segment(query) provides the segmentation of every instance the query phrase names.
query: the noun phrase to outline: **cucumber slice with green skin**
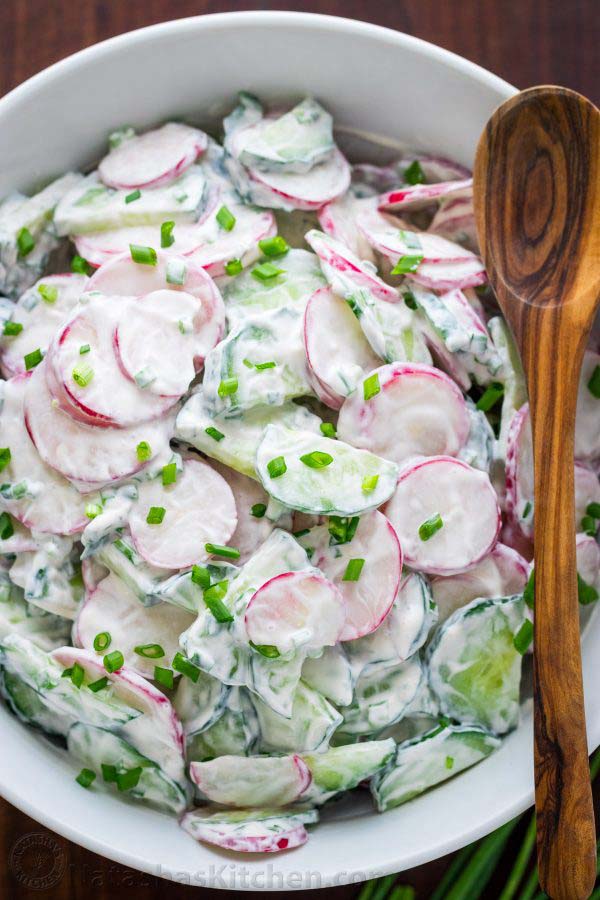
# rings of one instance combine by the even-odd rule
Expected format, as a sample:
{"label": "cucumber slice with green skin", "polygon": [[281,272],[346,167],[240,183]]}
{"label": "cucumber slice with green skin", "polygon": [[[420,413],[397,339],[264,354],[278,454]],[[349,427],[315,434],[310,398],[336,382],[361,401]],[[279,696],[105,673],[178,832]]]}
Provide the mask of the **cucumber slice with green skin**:
{"label": "cucumber slice with green skin", "polygon": [[509,523],[529,539],[533,539],[533,503],[534,499],[533,480],[533,449],[531,423],[528,402],[513,416],[507,438],[506,457],[506,512]]}
{"label": "cucumber slice with green skin", "polygon": [[[0,350],[3,374],[9,377],[25,372],[24,356],[38,349],[45,353],[53,337],[77,303],[87,284],[87,276],[70,273],[57,275],[48,275],[24,293],[13,307],[9,320],[23,326],[22,331],[16,336],[4,336],[0,338]],[[43,289],[50,288],[50,297],[56,288],[56,299],[51,302],[44,301],[39,291],[40,285]]]}
{"label": "cucumber slice with green skin", "polygon": [[101,777],[102,765],[115,766],[118,775],[140,767],[141,771],[138,783],[126,791],[126,796],[142,801],[160,810],[177,815],[183,812],[187,805],[187,797],[184,788],[159,767],[156,762],[141,754],[126,741],[115,734],[104,729],[77,723],[69,731],[67,738],[68,752],[77,760],[97,773],[95,785],[104,787],[108,783]]}
{"label": "cucumber slice with green skin", "polygon": [[[256,454],[256,469],[262,484],[271,496],[293,509],[309,513],[353,516],[377,507],[390,497],[394,490],[397,472],[395,463],[336,440],[315,435],[305,430],[294,430],[278,425],[268,425]],[[303,463],[300,457],[317,452],[333,458],[331,464],[317,469]],[[287,468],[283,474],[274,478],[269,472],[269,462],[283,456]],[[378,479],[374,489],[365,493],[363,489],[364,480],[376,475]]]}
{"label": "cucumber slice with green skin", "polygon": [[501,741],[488,731],[473,725],[446,725],[434,729],[421,736],[403,743],[398,746],[393,764],[380,774],[376,775],[372,783],[372,791],[378,810],[382,812],[398,806],[482,760],[499,747]]}
{"label": "cucumber slice with green skin", "polygon": [[291,716],[287,717],[277,713],[259,698],[252,696],[259,724],[260,734],[259,748],[261,752],[321,752],[327,749],[332,733],[342,724],[342,716],[323,696],[300,681],[294,693]]}
{"label": "cucumber slice with green skin", "polygon": [[159,594],[166,574],[165,570],[151,566],[138,554],[133,545],[130,534],[124,533],[109,543],[103,543],[101,547],[94,551],[96,560],[117,577],[132,593],[138,603],[145,607],[151,607],[160,602]]}
{"label": "cucumber slice with green skin", "polygon": [[363,375],[378,366],[380,361],[373,352],[363,333],[356,317],[345,301],[329,288],[321,288],[314,293],[308,302],[304,315],[304,343],[308,365],[313,378],[313,384],[320,399],[333,409],[339,409],[347,396],[353,392]]}
{"label": "cucumber slice with green skin", "polygon": [[69,560],[72,544],[69,540],[49,539],[33,552],[25,552],[17,555],[10,569],[9,575],[12,581],[23,589],[25,600],[40,609],[72,620],[76,618],[82,595],[80,588],[72,582],[73,568]]}
{"label": "cucumber slice with green skin", "polygon": [[140,197],[134,202],[124,202],[129,190],[116,190],[102,184],[96,171],[90,174],[62,197],[55,210],[54,223],[59,236],[86,234],[142,225],[159,225],[166,220],[178,223],[192,223],[197,221],[209,199],[205,175],[198,166],[191,166],[186,172],[168,185],[142,191]]}
{"label": "cucumber slice with green skin", "polygon": [[267,425],[271,423],[280,424],[292,430],[299,429],[320,435],[321,419],[303,407],[290,402],[277,407],[258,406],[231,417],[215,416],[205,398],[203,389],[198,389],[186,402],[179,413],[176,422],[175,437],[192,445],[214,459],[251,478],[258,479],[255,465],[256,453]]}
{"label": "cucumber slice with green skin", "polygon": [[[198,235],[201,240],[199,247],[191,253],[190,257],[196,265],[201,266],[213,279],[227,275],[226,265],[230,260],[239,259],[245,268],[256,261],[260,255],[259,241],[274,236],[277,232],[275,220],[271,212],[254,208],[241,203],[237,194],[232,191],[220,195],[215,209],[202,224],[198,225]],[[222,205],[226,205],[236,220],[232,231],[225,231],[218,222],[216,217]]]}
{"label": "cucumber slice with green skin", "polygon": [[121,143],[107,154],[99,164],[98,173],[104,184],[117,189],[128,190],[150,188],[154,189],[171,182],[183,174],[207,148],[208,138],[204,132],[181,123],[170,122],[159,128],[133,137]]}
{"label": "cucumber slice with green skin", "polygon": [[230,324],[234,329],[252,315],[284,309],[297,309],[299,313],[303,313],[309,299],[314,292],[325,285],[325,279],[321,271],[318,258],[313,254],[301,249],[290,249],[285,255],[276,261],[277,268],[282,269],[281,274],[262,282],[253,276],[251,271],[246,271],[230,280],[224,289],[223,295]]}
{"label": "cucumber slice with green skin", "polygon": [[[357,389],[342,405],[338,422],[338,434],[340,439],[399,463],[413,456],[457,455],[468,439],[471,423],[466,403],[460,390],[448,376],[431,366],[395,363],[375,369],[380,389],[376,395],[365,400],[365,378],[361,379]],[[373,378],[373,372],[366,377]]]}
{"label": "cucumber slice with green skin", "polygon": [[[196,614],[204,609],[204,605],[202,597],[202,588],[192,581],[192,571],[177,573],[163,580],[153,588],[152,595],[147,605],[151,605],[155,602],[162,600],[189,612]],[[208,570],[212,584],[225,580],[232,580],[239,571],[238,567],[225,563],[217,563],[209,561],[203,565]]]}
{"label": "cucumber slice with green skin", "polygon": [[420,184],[396,189],[379,196],[377,203],[378,209],[388,212],[414,211],[429,207],[433,203],[449,197],[458,191],[462,192],[468,190],[472,195],[472,178],[459,181],[438,182],[434,184]]}
{"label": "cucumber slice with green skin", "polygon": [[375,255],[372,249],[358,228],[356,220],[362,206],[374,201],[357,198],[349,191],[338,199],[322,207],[318,213],[318,221],[321,228],[326,234],[343,244],[360,259],[375,263]]}
{"label": "cucumber slice with green skin", "polygon": [[[115,646],[123,653],[126,665],[139,674],[150,679],[154,678],[154,665],[163,665],[172,659],[178,649],[179,636],[195,621],[193,615],[183,610],[175,609],[169,604],[161,603],[148,607],[142,606],[133,592],[112,573],[103,579],[94,592],[87,596],[75,623],[73,640],[76,645],[92,651],[96,635],[108,630]],[[135,646],[158,644],[165,653],[160,657],[148,658],[135,652]]]}
{"label": "cucumber slice with green skin", "polygon": [[311,780],[311,774],[306,764],[299,755],[295,754],[290,756],[272,757],[248,757],[227,755],[205,762],[191,762],[189,768],[190,778],[197,786],[202,796],[212,802],[226,806],[243,807],[255,807],[260,803],[274,807],[285,806],[297,800],[309,787]]}
{"label": "cucumber slice with green skin", "polygon": [[291,572],[278,575],[263,584],[250,599],[245,614],[245,626],[250,641],[256,645],[276,646],[281,654],[289,654],[301,648],[310,652],[337,644],[344,627],[346,616],[346,603],[340,590],[330,581],[315,570],[311,572]]}
{"label": "cucumber slice with green skin", "polygon": [[350,790],[356,787],[362,782],[372,777],[391,761],[395,752],[395,742],[391,739],[377,741],[367,741],[357,744],[333,748],[319,754],[309,754],[302,757],[312,776],[312,782],[301,798],[310,803],[322,804],[340,792]]}
{"label": "cucumber slice with green skin", "polygon": [[8,634],[15,634],[23,636],[42,649],[47,652],[68,642],[71,629],[71,622],[66,618],[41,611],[26,602],[20,589],[12,584],[7,574],[0,572],[0,643]]}
{"label": "cucumber slice with green skin", "polygon": [[225,709],[213,723],[203,730],[188,737],[186,751],[187,758],[202,761],[225,755],[248,756],[253,754],[259,739],[258,719],[247,691],[242,688],[232,688],[228,695]]}
{"label": "cucumber slice with green skin", "polygon": [[223,849],[239,852],[275,852],[292,849],[306,843],[308,835],[304,824],[314,824],[319,818],[316,810],[301,811],[298,806],[286,811],[278,809],[266,810],[257,809],[238,811],[221,810],[207,807],[187,812],[183,817],[180,823],[183,829],[196,840],[218,846]]}
{"label": "cucumber slice with green skin", "polygon": [[76,720],[69,718],[65,724],[62,720],[58,709],[49,707],[41,693],[37,691],[17,676],[3,668],[0,672],[0,694],[6,701],[11,711],[25,724],[36,727],[51,735],[65,735],[71,722]]}
{"label": "cucumber slice with green skin", "polygon": [[274,527],[273,521],[262,511],[262,507],[268,507],[269,497],[260,484],[248,477],[217,462],[211,462],[212,466],[227,482],[234,495],[237,514],[237,526],[230,540],[230,545],[240,550],[240,555],[236,562],[242,566],[259,548],[271,533]]}
{"label": "cucumber slice with green skin", "polygon": [[246,128],[256,124],[262,120],[264,114],[262,105],[258,98],[249,92],[243,91],[238,92],[238,103],[231,112],[223,120],[223,127],[226,138],[227,139],[240,129]]}
{"label": "cucumber slice with green skin", "polygon": [[0,427],[3,443],[10,449],[11,457],[0,478],[7,485],[27,485],[27,490],[20,499],[16,499],[14,489],[11,496],[1,496],[0,506],[27,527],[43,533],[70,534],[82,531],[86,524],[85,504],[79,492],[63,477],[47,465],[41,458],[30,438],[24,420],[24,403],[27,385],[33,375],[28,374],[15,377],[1,384]]}
{"label": "cucumber slice with green skin", "polygon": [[591,390],[589,386],[592,377],[600,365],[600,354],[589,350],[584,355],[580,379],[577,404],[575,438],[575,458],[586,461],[597,460],[600,456],[600,431],[599,424],[600,400]]}
{"label": "cucumber slice with green skin", "polygon": [[473,467],[489,473],[493,463],[496,442],[494,432],[485,414],[480,409],[479,411],[468,397],[466,401],[470,424],[469,435],[458,453],[457,457]]}
{"label": "cucumber slice with green skin", "polygon": [[190,678],[183,677],[179,681],[173,702],[174,707],[181,721],[186,739],[191,737],[212,727],[225,713],[228,699],[232,689],[201,671],[198,681],[194,683]]}
{"label": "cucumber slice with green skin", "polygon": [[302,680],[310,687],[325,697],[337,706],[345,706],[351,704],[354,686],[354,681],[349,661],[344,649],[338,645],[334,646],[325,647],[321,655],[317,657],[308,657],[305,661],[302,668]]}
{"label": "cucumber slice with green skin", "polygon": [[439,611],[440,624],[458,609],[478,598],[491,598],[522,593],[529,579],[529,563],[515,550],[498,542],[490,554],[469,571],[449,577],[437,576],[431,579],[431,590]]}
{"label": "cucumber slice with green skin", "polygon": [[[397,532],[404,553],[405,563],[411,567],[428,574],[451,575],[466,571],[474,566],[494,548],[500,529],[501,515],[495,492],[487,474],[471,467],[459,460],[446,456],[437,456],[406,464],[400,474],[395,494],[384,510]],[[438,529],[422,538],[421,534],[427,522]]]}
{"label": "cucumber slice with green skin", "polygon": [[[306,371],[306,359],[302,336],[302,318],[295,310],[282,309],[272,312],[253,315],[235,329],[209,353],[206,359],[203,385],[205,398],[216,414],[240,412],[259,405],[280,406],[291,399],[312,393]],[[223,393],[223,386],[231,383],[235,390]]]}
{"label": "cucumber slice with green skin", "polygon": [[[165,486],[160,478],[140,484],[138,499],[129,516],[129,525],[135,547],[145,560],[158,568],[175,569],[186,568],[208,559],[210,554],[206,549],[207,542],[225,546],[236,529],[237,517],[234,496],[225,479],[205,463],[198,460],[189,459],[184,463],[183,472],[177,475],[175,483]],[[165,509],[163,520],[158,524],[148,523],[149,511],[153,508]]]}
{"label": "cucumber slice with green skin", "polygon": [[508,432],[513,416],[527,401],[527,391],[524,374],[517,346],[505,320],[499,315],[488,320],[488,328],[493,341],[502,362],[502,369],[498,376],[504,387],[501,415],[500,432],[496,447],[496,457],[505,461]]}
{"label": "cucumber slice with green skin", "polygon": [[431,688],[439,700],[442,713],[461,722],[475,723],[502,735],[517,726],[519,717],[519,689],[521,673],[522,655],[515,649],[514,638],[525,620],[525,605],[521,595],[491,599],[477,599],[453,613],[437,631],[428,649],[429,676]]}
{"label": "cucumber slice with green skin", "polygon": [[403,719],[390,728],[379,734],[380,739],[391,737],[398,744],[422,736],[439,725],[439,721],[437,715],[406,715]]}
{"label": "cucumber slice with green skin", "polygon": [[346,735],[366,735],[375,734],[392,725],[403,717],[418,691],[425,677],[420,659],[416,656],[399,664],[380,663],[372,666],[360,676],[356,684],[354,701],[349,706],[342,708],[343,721],[339,731]]}

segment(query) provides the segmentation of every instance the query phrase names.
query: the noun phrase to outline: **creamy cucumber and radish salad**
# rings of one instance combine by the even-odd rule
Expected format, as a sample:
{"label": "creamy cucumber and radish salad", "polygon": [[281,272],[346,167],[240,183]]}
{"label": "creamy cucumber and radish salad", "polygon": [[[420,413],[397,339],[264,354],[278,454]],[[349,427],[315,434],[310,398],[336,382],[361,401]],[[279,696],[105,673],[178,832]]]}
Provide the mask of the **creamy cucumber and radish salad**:
{"label": "creamy cucumber and radish salad", "polygon": [[[319,818],[350,792],[370,792],[377,812],[401,806],[491,755],[518,722],[533,627],[533,493],[531,429],[524,379],[515,346],[490,289],[478,250],[469,171],[444,157],[404,151],[384,166],[348,161],[337,145],[331,114],[314,98],[274,108],[243,92],[213,135],[176,120],[142,133],[123,126],[109,136],[106,154],[91,173],[69,172],[36,192],[10,194],[0,205],[0,688],[8,709],[67,753],[81,791],[108,792],[175,816],[193,839],[236,852],[278,852],[302,845]],[[600,586],[600,356],[593,342],[586,352],[577,411],[576,520],[580,604],[593,609]]]}

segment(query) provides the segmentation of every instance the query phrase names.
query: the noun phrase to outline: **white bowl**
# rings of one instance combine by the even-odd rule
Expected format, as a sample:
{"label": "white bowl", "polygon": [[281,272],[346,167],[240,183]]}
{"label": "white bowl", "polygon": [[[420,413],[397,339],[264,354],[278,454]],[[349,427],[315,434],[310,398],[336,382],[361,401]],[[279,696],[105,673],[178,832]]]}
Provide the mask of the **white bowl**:
{"label": "white bowl", "polygon": [[[108,131],[123,123],[146,127],[166,118],[184,114],[204,121],[221,115],[241,87],[270,99],[314,93],[334,115],[338,125],[355,128],[471,164],[478,136],[492,110],[515,91],[510,85],[469,62],[417,39],[375,26],[344,19],[297,13],[249,13],[215,15],[181,20],[132,32],[77,53],[32,78],[0,101],[0,196],[15,188],[28,189],[41,179],[89,164],[102,153]],[[194,843],[169,817],[94,791],[86,792],[73,781],[77,769],[61,752],[0,708],[0,791],[7,800],[48,827],[95,852],[132,867],[181,882],[234,889],[274,890],[319,887],[353,882],[423,864],[481,837],[524,810],[533,799],[531,710],[526,705],[521,726],[505,739],[500,750],[478,766],[402,807],[382,815],[374,814],[366,797],[326,810],[305,847],[271,857],[237,856]],[[593,621],[584,638],[584,662],[590,749],[600,743],[600,692],[594,689],[600,678],[600,621]]]}

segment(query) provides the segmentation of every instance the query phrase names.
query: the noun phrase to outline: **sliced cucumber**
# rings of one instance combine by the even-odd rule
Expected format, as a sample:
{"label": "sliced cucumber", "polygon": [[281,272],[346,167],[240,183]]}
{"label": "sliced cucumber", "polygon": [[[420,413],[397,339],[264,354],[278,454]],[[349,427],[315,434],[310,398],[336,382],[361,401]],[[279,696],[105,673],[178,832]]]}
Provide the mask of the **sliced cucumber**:
{"label": "sliced cucumber", "polygon": [[294,755],[275,757],[260,757],[222,756],[210,761],[190,763],[190,777],[199,789],[201,796],[212,802],[235,807],[255,807],[260,803],[275,807],[285,806],[299,799],[310,783],[311,777],[308,767],[301,757]]}
{"label": "sliced cucumber", "polygon": [[395,742],[391,739],[376,741],[369,741],[330,749],[323,753],[303,755],[303,759],[312,774],[312,782],[301,799],[321,805],[339,792],[350,790],[358,786],[363,781],[372,777],[391,761],[395,751]]}
{"label": "sliced cucumber", "polygon": [[184,677],[179,680],[173,703],[175,709],[183,726],[184,734],[188,738],[211,727],[225,712],[229,694],[231,689],[202,671],[196,682]]}
{"label": "sliced cucumber", "polygon": [[321,752],[327,749],[332,734],[342,722],[342,717],[332,705],[320,694],[300,681],[295,691],[291,716],[287,718],[277,713],[258,698],[252,697],[259,723],[260,731],[259,749],[263,752]]}
{"label": "sliced cucumber", "polygon": [[458,453],[457,457],[473,467],[489,473],[494,457],[495,439],[494,432],[485,414],[481,410],[477,410],[471,399],[467,397],[467,409],[470,420],[470,427],[467,439],[463,446]]}
{"label": "sliced cucumber", "polygon": [[6,573],[0,572],[0,641],[9,634],[14,633],[24,636],[43,650],[48,651],[69,642],[72,623],[67,619],[40,610],[24,600],[23,593],[19,588],[11,583]]}
{"label": "sliced cucumber", "polygon": [[375,734],[397,722],[406,712],[418,691],[425,676],[418,655],[402,663],[390,665],[383,663],[370,667],[357,681],[354,700],[350,705],[341,709],[343,720],[340,730],[343,734],[356,735],[364,735]]}
{"label": "sliced cucumber", "polygon": [[120,579],[135,596],[138,602],[145,606],[151,607],[158,602],[158,593],[164,580],[166,572],[148,564],[137,552],[130,539],[130,534],[123,534],[109,543],[103,544],[95,555],[96,559],[110,570],[114,575]]}
{"label": "sliced cucumber", "polygon": [[[152,602],[157,599],[165,601],[193,613],[197,613],[205,607],[202,598],[202,589],[192,581],[192,571],[177,573],[161,582],[155,589]],[[225,580],[232,580],[239,571],[238,567],[227,563],[216,563],[209,561],[203,566],[208,570],[212,584]]]}
{"label": "sliced cucumber", "polygon": [[264,171],[306,173],[315,165],[330,156],[334,149],[332,128],[333,124],[332,118],[316,100],[307,98],[278,118],[263,119],[245,130],[237,148],[240,161],[245,165]]}
{"label": "sliced cucumber", "polygon": [[191,736],[187,742],[187,758],[201,761],[224,755],[246,756],[254,753],[259,737],[258,719],[247,691],[242,688],[232,688],[229,693],[225,709],[216,721],[206,729]]}
{"label": "sliced cucumber", "polygon": [[502,367],[497,377],[504,384],[504,391],[502,405],[500,432],[497,444],[496,453],[499,459],[505,460],[508,432],[513,416],[527,401],[527,392],[525,378],[518,350],[513,336],[505,320],[500,315],[490,319],[488,323],[489,331],[502,363]]}
{"label": "sliced cucumber", "polygon": [[340,706],[345,706],[351,703],[353,694],[353,678],[350,663],[343,647],[339,645],[324,648],[322,654],[317,657],[309,657],[305,660],[302,670],[302,678],[304,682],[324,696],[334,704]]}

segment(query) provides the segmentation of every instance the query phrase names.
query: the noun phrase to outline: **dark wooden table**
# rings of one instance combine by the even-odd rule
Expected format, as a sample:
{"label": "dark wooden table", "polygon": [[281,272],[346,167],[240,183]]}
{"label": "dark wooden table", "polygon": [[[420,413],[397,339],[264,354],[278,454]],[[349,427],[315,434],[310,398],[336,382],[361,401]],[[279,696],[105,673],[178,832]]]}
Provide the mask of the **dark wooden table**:
{"label": "dark wooden table", "polygon": [[[53,62],[102,39],[146,25],[176,17],[243,9],[293,9],[354,17],[403,31],[443,46],[478,63],[520,87],[543,83],[561,83],[585,94],[600,103],[600,9],[599,0],[455,0],[315,0],[302,3],[240,3],[205,0],[75,0],[0,0],[0,95]],[[46,897],[56,900],[121,900],[189,900],[198,893],[191,888],[172,884],[116,865],[56,836],[0,799],[0,897],[9,900]],[[401,882],[414,885],[419,898],[427,898],[449,859],[443,859],[406,873]],[[48,887],[32,886],[31,876],[45,869],[51,856],[58,860],[57,876]],[[356,897],[359,887],[311,892],[315,899]],[[517,831],[507,853],[507,859],[516,848],[523,832]],[[223,897],[219,891],[203,890],[202,897]],[[486,891],[486,898],[498,896],[493,883]],[[357,848],[348,847],[349,859]]]}

